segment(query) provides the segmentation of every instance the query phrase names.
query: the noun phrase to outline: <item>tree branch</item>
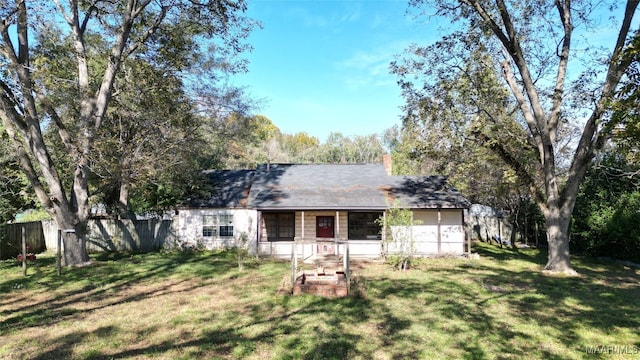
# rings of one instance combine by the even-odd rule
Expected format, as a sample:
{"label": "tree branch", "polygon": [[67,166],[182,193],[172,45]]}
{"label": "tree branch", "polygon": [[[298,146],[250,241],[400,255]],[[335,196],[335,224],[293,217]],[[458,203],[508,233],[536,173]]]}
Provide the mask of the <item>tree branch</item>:
{"label": "tree branch", "polygon": [[[610,102],[621,79],[633,60],[633,56],[623,56],[626,42],[631,25],[633,17],[640,0],[627,0],[624,17],[612,55],[603,88],[594,110],[586,123],[569,170],[567,184],[563,190],[565,202],[564,207],[572,207],[575,202],[575,198],[566,195],[576,193],[581,181],[585,175],[591,160],[597,150],[601,149],[604,144],[611,136],[612,126],[600,127],[602,121]],[[633,40],[638,40],[640,34],[636,33]]]}
{"label": "tree branch", "polygon": [[[128,57],[132,53],[136,51],[150,36],[154,34],[159,27],[166,16],[169,10],[169,6],[162,6],[160,12],[156,18],[154,22],[147,30],[123,52],[123,57]],[[132,17],[137,17],[142,9],[149,3],[147,1],[147,4],[141,5],[138,10],[132,14]]]}
{"label": "tree branch", "polygon": [[[489,24],[491,29],[494,34],[502,44],[517,67],[527,96],[529,105],[523,114],[536,141],[539,149],[544,166],[554,167],[553,156],[548,154],[550,148],[553,144],[549,135],[546,116],[536,88],[526,61],[524,57],[524,53],[518,39],[518,35],[507,8],[503,0],[495,0],[505,31],[504,31],[483,7],[481,3],[477,0],[463,0],[472,6],[476,12],[485,22]],[[521,95],[518,101],[522,104],[526,102],[523,95],[515,81],[515,77],[511,71],[509,77],[513,80],[509,85],[512,90],[516,89],[515,96],[518,92]],[[528,112],[534,116],[526,120]],[[503,61],[503,69],[510,69],[510,66],[506,67]],[[534,122],[536,126],[532,126]]]}
{"label": "tree branch", "polygon": [[84,34],[86,30],[87,25],[92,16],[93,11],[96,11],[97,14],[99,10],[96,5],[95,6],[96,2],[95,0],[88,8],[82,21],[80,25],[80,32]]}
{"label": "tree branch", "polygon": [[563,98],[566,75],[566,71],[570,52],[571,37],[573,29],[571,13],[571,5],[570,0],[566,0],[563,5],[559,0],[555,0],[555,4],[557,8],[563,27],[564,34],[560,53],[555,85],[552,100],[552,108],[549,116],[548,125],[548,130],[552,143],[556,145],[558,126]]}
{"label": "tree branch", "polygon": [[[69,17],[69,16],[62,5],[59,0],[54,0],[54,1],[59,12],[62,16],[65,21],[70,26],[72,26],[74,22],[72,17]],[[77,3],[74,1],[70,1],[72,8],[77,8]]]}
{"label": "tree branch", "polygon": [[499,156],[507,165],[513,169],[521,180],[527,185],[532,196],[537,203],[545,206],[546,198],[544,194],[540,192],[541,186],[536,182],[535,178],[526,168],[523,163],[517,159],[503,146],[502,142],[492,139],[487,135],[481,131],[473,131],[473,134],[478,140],[481,145],[489,149]]}
{"label": "tree branch", "polygon": [[54,108],[47,99],[43,96],[39,94],[38,98],[41,104],[47,113],[51,118],[54,122],[58,130],[59,135],[62,142],[67,150],[72,156],[72,158],[76,158],[78,153],[78,148],[74,143],[71,135],[62,121]]}
{"label": "tree branch", "polygon": [[23,123],[21,120],[21,115],[16,112],[12,102],[3,92],[0,96],[0,117],[18,158],[19,164],[21,168],[39,200],[43,206],[50,214],[53,210],[51,200],[33,166],[31,158],[25,150],[23,143],[18,136],[15,126],[17,124]]}
{"label": "tree branch", "polygon": [[[25,112],[21,105],[21,103],[16,97],[14,93],[10,88],[4,81],[0,80],[0,88],[2,88],[2,92],[0,95],[2,98],[3,105],[8,108],[12,108],[15,112],[17,108],[18,109],[23,112]],[[18,127],[24,131],[26,131],[27,125],[20,116],[15,117],[11,117],[16,120],[14,121]]]}
{"label": "tree branch", "polygon": [[501,62],[501,66],[503,70],[503,76],[517,101],[524,118],[537,148],[540,158],[543,159],[544,154],[543,143],[538,126],[534,116],[531,112],[527,102],[516,80],[511,68],[510,62],[506,59]]}

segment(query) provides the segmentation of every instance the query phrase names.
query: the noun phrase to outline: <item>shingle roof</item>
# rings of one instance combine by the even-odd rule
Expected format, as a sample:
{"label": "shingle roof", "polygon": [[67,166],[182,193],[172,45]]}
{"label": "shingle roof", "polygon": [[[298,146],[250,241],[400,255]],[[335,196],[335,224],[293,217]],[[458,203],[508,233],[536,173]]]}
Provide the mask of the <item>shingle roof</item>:
{"label": "shingle roof", "polygon": [[383,164],[319,164],[307,165],[285,164],[260,165],[256,170],[208,170],[207,175],[214,186],[211,196],[205,199],[194,199],[186,204],[190,207],[236,208],[248,207],[263,210],[338,210],[342,209],[357,210],[384,210],[397,200],[403,206],[411,208],[468,208],[471,204],[458,191],[448,185],[445,176],[388,176]]}
{"label": "shingle roof", "polygon": [[257,170],[250,196],[250,202],[254,207],[264,209],[383,209],[387,207],[385,196],[380,190],[383,179],[387,176],[384,167],[380,164],[340,164],[304,165],[277,164],[260,166]]}
{"label": "shingle roof", "polygon": [[188,207],[205,208],[244,208],[248,207],[248,199],[251,186],[255,172],[254,170],[209,170],[205,172],[211,186],[210,192],[206,198],[189,199],[185,205]]}
{"label": "shingle roof", "polygon": [[390,180],[390,185],[387,189],[389,203],[393,204],[397,200],[402,206],[412,208],[468,208],[471,204],[465,197],[447,183],[447,177],[443,176],[392,176]]}

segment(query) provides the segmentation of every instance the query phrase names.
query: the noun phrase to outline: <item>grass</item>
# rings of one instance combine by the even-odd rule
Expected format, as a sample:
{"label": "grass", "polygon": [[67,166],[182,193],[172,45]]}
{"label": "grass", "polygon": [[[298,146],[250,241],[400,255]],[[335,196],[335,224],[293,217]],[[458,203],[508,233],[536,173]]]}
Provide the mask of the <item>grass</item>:
{"label": "grass", "polygon": [[359,289],[358,295],[340,299],[325,299],[312,296],[277,295],[277,290],[289,267],[287,262],[264,261],[247,263],[243,272],[239,272],[233,254],[224,252],[98,255],[91,267],[64,270],[61,276],[56,276],[54,258],[41,255],[29,269],[29,276],[23,278],[20,266],[13,261],[0,262],[0,359],[199,359],[203,358],[294,359],[390,359],[409,358],[444,359],[617,359],[640,357],[640,270],[578,257],[572,261],[580,277],[548,276],[541,271],[547,256],[533,249],[516,251],[477,244],[481,260],[447,259],[424,260],[408,271],[396,273],[383,264],[369,263],[355,267]]}

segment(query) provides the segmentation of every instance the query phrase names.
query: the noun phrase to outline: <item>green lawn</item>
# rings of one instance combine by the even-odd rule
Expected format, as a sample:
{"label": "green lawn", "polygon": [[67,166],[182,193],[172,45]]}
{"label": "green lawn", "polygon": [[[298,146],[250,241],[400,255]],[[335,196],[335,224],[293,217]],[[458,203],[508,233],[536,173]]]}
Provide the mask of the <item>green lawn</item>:
{"label": "green lawn", "polygon": [[40,256],[25,279],[16,261],[0,262],[0,359],[191,359],[214,358],[291,359],[392,359],[415,358],[438,359],[591,359],[640,358],[640,270],[578,258],[572,261],[580,277],[549,276],[540,272],[546,256],[535,250],[514,251],[478,243],[476,250],[481,256],[481,260],[449,259],[425,260],[407,272],[395,272],[381,264],[362,264],[355,268],[359,290],[357,295],[340,299],[326,299],[310,296],[278,295],[277,290],[288,270],[289,263],[266,261],[249,263],[241,273],[231,254],[216,252],[96,256],[94,265],[86,268],[64,269],[62,276],[56,276],[53,257]]}

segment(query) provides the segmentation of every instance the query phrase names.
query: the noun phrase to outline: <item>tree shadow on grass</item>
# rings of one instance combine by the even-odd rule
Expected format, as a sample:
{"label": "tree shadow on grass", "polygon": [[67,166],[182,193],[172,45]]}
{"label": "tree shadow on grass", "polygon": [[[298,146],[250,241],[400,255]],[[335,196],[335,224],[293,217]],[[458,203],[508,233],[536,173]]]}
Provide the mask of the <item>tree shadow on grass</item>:
{"label": "tree shadow on grass", "polygon": [[[204,279],[226,276],[234,266],[227,260],[224,254],[206,253],[182,253],[146,255],[116,253],[112,254],[101,254],[95,258],[94,265],[82,268],[67,269],[59,276],[55,274],[55,269],[45,268],[52,264],[43,262],[40,266],[41,271],[37,271],[28,277],[9,280],[0,283],[0,291],[11,296],[8,300],[1,301],[0,306],[11,308],[1,312],[0,335],[8,329],[13,331],[34,326],[49,325],[84,312],[93,311],[110,306],[135,301],[154,296],[160,296],[174,290],[168,288],[184,285],[180,291],[185,292],[196,288],[202,284],[191,279]],[[125,290],[135,285],[162,280],[174,275],[178,267],[184,267],[189,273],[158,288],[152,287],[145,291],[129,294]],[[36,287],[43,288],[47,292],[55,292],[57,296],[51,297],[43,296],[41,301],[19,296],[23,290]],[[88,305],[92,303],[101,304],[96,306]]]}
{"label": "tree shadow on grass", "polygon": [[477,253],[482,257],[489,258],[498,261],[502,261],[515,260],[524,261],[542,266],[547,262],[547,251],[543,249],[527,248],[529,249],[515,249],[511,247],[500,247],[496,245],[485,243],[479,243],[477,242],[472,245],[472,250]]}
{"label": "tree shadow on grass", "polygon": [[[413,304],[409,303],[409,308],[402,313],[408,325],[423,329],[425,336],[424,340],[417,336],[402,350],[397,349],[393,350],[396,355],[427,358],[434,357],[442,358],[446,357],[453,358],[461,356],[476,359],[491,358],[487,350],[487,345],[481,343],[491,341],[491,353],[511,354],[515,356],[528,356],[530,349],[516,347],[510,340],[516,338],[523,342],[533,342],[531,335],[506,325],[503,319],[496,318],[481,301],[486,296],[478,286],[448,280],[455,269],[428,272],[425,279],[405,279],[391,282],[381,279],[379,283],[383,285],[377,289],[377,296],[384,299],[399,297],[413,299]],[[393,333],[391,340],[401,341],[398,333]],[[411,343],[420,344],[412,347]],[[443,342],[448,347],[443,349]],[[547,358],[554,358],[551,353]]]}
{"label": "tree shadow on grass", "polygon": [[[211,314],[197,321],[201,326],[193,334],[179,334],[171,339],[154,341],[144,346],[119,350],[115,349],[101,353],[97,351],[90,357],[95,359],[110,358],[130,358],[176,351],[188,358],[243,357],[253,354],[262,343],[276,348],[274,357],[285,359],[343,359],[358,356],[372,359],[379,345],[363,348],[360,344],[367,341],[367,337],[353,326],[374,320],[381,334],[391,342],[401,337],[400,333],[411,325],[411,320],[394,316],[389,308],[380,305],[374,306],[367,298],[351,297],[335,299],[327,299],[306,295],[293,297],[271,295],[268,301],[240,303],[233,310],[225,309],[225,317],[221,319],[219,314]],[[50,349],[46,355],[59,354],[65,355],[65,349],[87,334],[75,333],[71,336],[65,336],[43,340],[43,346]],[[139,329],[140,336],[154,337],[155,330]]]}
{"label": "tree shadow on grass", "polygon": [[[30,358],[34,360],[68,359],[77,358],[79,354],[74,351],[76,347],[84,342],[91,337],[108,337],[122,330],[116,326],[107,326],[105,327],[101,327],[92,332],[78,331],[67,334],[56,339],[55,344],[42,344],[44,352],[37,354],[33,354]],[[93,359],[101,358],[102,357],[99,351],[89,349],[86,353],[80,354],[82,358]]]}
{"label": "tree shadow on grass", "polygon": [[[192,334],[181,333],[171,339],[160,340],[144,346],[120,350],[114,349],[103,351],[97,349],[86,358],[99,359],[124,358],[136,358],[176,351],[186,358],[241,358],[253,354],[259,344],[271,344],[277,347],[278,359],[345,359],[363,351],[356,351],[356,345],[363,340],[363,336],[349,329],[352,324],[367,320],[369,317],[364,309],[370,308],[366,300],[349,298],[329,300],[305,295],[290,304],[294,309],[288,309],[283,313],[274,314],[266,310],[257,312],[253,309],[238,309],[239,315],[251,312],[254,317],[249,321],[227,322],[221,327],[215,314],[201,320],[204,326]],[[42,347],[48,349],[45,353],[38,355],[37,359],[78,357],[78,354],[72,352],[73,347],[94,334],[90,333],[75,332],[69,335],[43,340]],[[153,327],[139,330],[140,336],[153,338],[159,330]],[[307,320],[316,317],[313,324],[308,324]],[[113,329],[117,332],[124,333],[124,329]],[[364,353],[372,357],[372,353],[365,351]],[[263,329],[256,332],[254,328]],[[216,324],[211,327],[205,324]]]}
{"label": "tree shadow on grass", "polygon": [[[367,272],[365,268],[359,276],[363,289],[360,296],[335,299],[327,299],[306,295],[296,297],[275,295],[276,288],[263,287],[259,281],[247,281],[258,276],[281,276],[287,266],[249,270],[241,276],[234,269],[236,264],[224,254],[197,259],[168,257],[172,265],[160,260],[136,259],[144,271],[115,275],[105,287],[92,289],[90,294],[99,304],[87,310],[94,311],[119,303],[136,301],[155,296],[171,296],[176,292],[209,285],[212,277],[225,278],[229,283],[225,295],[236,300],[218,311],[208,311],[199,316],[191,330],[174,330],[166,325],[156,324],[136,328],[134,338],[148,340],[119,347],[89,348],[85,355],[72,352],[74,345],[91,339],[104,328],[104,337],[127,338],[132,330],[118,327],[115,323],[92,332],[75,331],[70,334],[41,339],[43,352],[33,355],[40,359],[55,357],[116,358],[135,358],[168,354],[188,358],[237,358],[263,356],[273,358],[288,359],[401,358],[466,358],[470,359],[511,358],[557,359],[582,356],[578,354],[591,340],[584,335],[586,329],[592,328],[594,336],[621,332],[637,333],[640,325],[636,299],[640,297],[637,273],[623,268],[603,268],[587,262],[576,262],[582,277],[555,277],[528,270],[540,260],[535,253],[527,251],[516,254],[486,251],[479,262],[435,259],[425,267],[404,273],[385,271]],[[10,323],[1,325],[20,328],[20,321],[30,322],[28,326],[47,325],[46,315],[76,317],[78,313],[64,314],[80,301],[80,294],[66,302],[60,294],[51,308],[42,304],[31,312],[25,308]],[[129,294],[116,300],[108,298],[134,284],[157,279],[165,281],[164,285],[146,292]],[[171,272],[194,270],[193,285],[185,279],[153,274],[157,272]],[[506,260],[521,261],[522,266],[506,266]],[[209,264],[219,264],[220,269],[208,270]],[[167,313],[169,323],[177,314]],[[631,340],[638,346],[640,341],[637,336]],[[116,261],[130,261],[121,257]]]}
{"label": "tree shadow on grass", "polygon": [[[503,267],[476,265],[471,270],[487,292],[493,293],[507,301],[514,318],[519,321],[526,322],[548,329],[561,344],[573,352],[584,353],[587,347],[597,345],[593,343],[603,334],[637,334],[640,327],[640,316],[636,298],[640,298],[640,278],[637,270],[620,266],[606,266],[588,258],[573,257],[572,264],[580,275],[578,277],[546,274],[542,271],[512,270],[508,267]],[[492,261],[511,259],[540,265],[541,270],[547,255],[545,251],[529,250],[521,253],[517,256],[504,249],[499,250],[483,247],[480,252],[481,256]],[[612,336],[607,339],[600,339],[610,345],[636,345],[640,342],[640,338],[622,339]],[[496,301],[487,299],[482,302],[488,305]],[[481,270],[487,267],[491,268],[490,274]],[[544,348],[550,344],[539,344]]]}

